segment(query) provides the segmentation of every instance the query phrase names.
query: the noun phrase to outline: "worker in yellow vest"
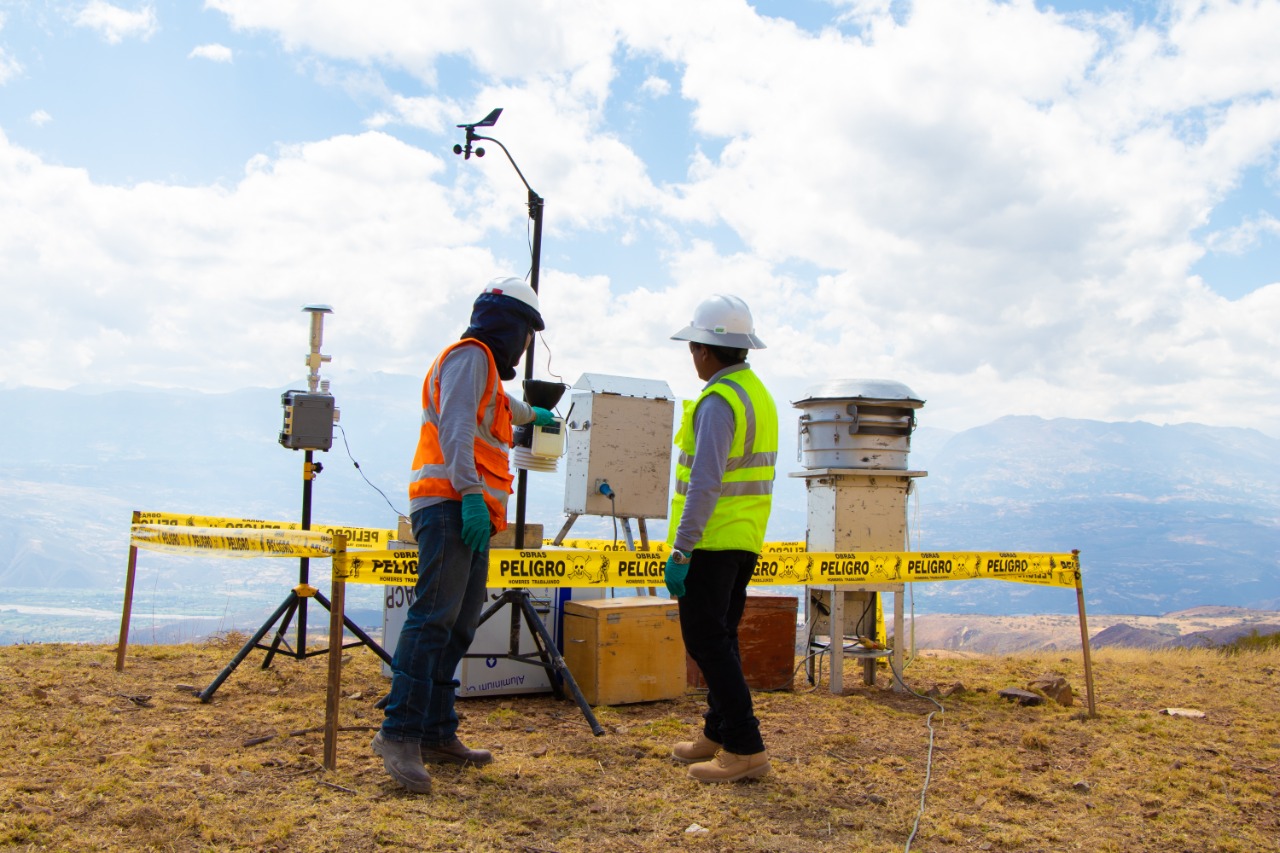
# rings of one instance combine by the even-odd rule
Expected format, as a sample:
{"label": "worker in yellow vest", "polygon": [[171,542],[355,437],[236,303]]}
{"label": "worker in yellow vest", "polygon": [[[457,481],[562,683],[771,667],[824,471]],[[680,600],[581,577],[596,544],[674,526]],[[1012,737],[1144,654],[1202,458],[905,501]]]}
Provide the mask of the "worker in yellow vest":
{"label": "worker in yellow vest", "polygon": [[489,750],[467,748],[457,736],[458,720],[454,707],[456,668],[472,642],[483,607],[488,574],[488,548],[492,533],[506,528],[506,507],[512,479],[507,460],[515,423],[551,424],[554,415],[506,394],[501,383],[516,377],[515,366],[544,325],[536,292],[520,278],[494,279],[474,301],[470,324],[460,339],[443,350],[432,365],[423,383],[421,425],[409,489],[412,529],[419,548],[418,575],[413,597],[393,656],[391,689],[386,701],[384,721],[372,744],[390,777],[414,793],[429,793],[432,784],[424,762],[480,766],[493,761]]}
{"label": "worker in yellow vest", "polygon": [[696,740],[676,743],[672,757],[689,766],[688,775],[702,782],[730,782],[766,776],[771,769],[740,660],[738,630],[746,599],[746,590],[761,551],[770,512],[778,444],[778,421],[774,401],[746,360],[747,350],[765,348],[756,335],[749,307],[737,296],[715,295],[698,305],[691,323],[671,338],[688,342],[696,372],[707,383],[696,400],[686,401],[675,443],[679,451],[667,540],[673,549],[665,568],[665,583],[672,596],[678,599],[682,635],[688,652],[700,668],[709,688],[703,730]]}

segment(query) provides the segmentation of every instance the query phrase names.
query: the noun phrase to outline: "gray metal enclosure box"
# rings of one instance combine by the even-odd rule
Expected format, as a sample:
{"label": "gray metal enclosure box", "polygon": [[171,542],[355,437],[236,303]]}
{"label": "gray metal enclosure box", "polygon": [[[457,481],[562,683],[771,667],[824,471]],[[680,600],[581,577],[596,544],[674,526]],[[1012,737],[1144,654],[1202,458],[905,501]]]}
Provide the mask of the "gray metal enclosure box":
{"label": "gray metal enclosure box", "polygon": [[335,398],[328,394],[290,390],[282,393],[283,424],[278,443],[289,449],[296,449],[328,451],[332,444],[334,424]]}
{"label": "gray metal enclosure box", "polygon": [[[669,487],[674,429],[674,397],[666,382],[598,374],[583,374],[573,387],[567,433],[565,495],[564,508],[567,515],[594,515],[633,518],[666,518],[669,508]],[[613,502],[599,492],[599,483],[606,480],[616,496]]]}

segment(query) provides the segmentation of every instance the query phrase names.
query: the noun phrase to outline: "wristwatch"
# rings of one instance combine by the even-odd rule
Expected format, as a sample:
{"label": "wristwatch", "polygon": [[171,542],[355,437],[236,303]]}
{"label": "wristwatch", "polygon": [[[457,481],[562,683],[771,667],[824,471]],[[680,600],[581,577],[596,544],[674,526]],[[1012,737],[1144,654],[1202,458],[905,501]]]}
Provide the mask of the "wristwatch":
{"label": "wristwatch", "polygon": [[672,549],[672,559],[675,564],[688,564],[692,555],[676,549]]}

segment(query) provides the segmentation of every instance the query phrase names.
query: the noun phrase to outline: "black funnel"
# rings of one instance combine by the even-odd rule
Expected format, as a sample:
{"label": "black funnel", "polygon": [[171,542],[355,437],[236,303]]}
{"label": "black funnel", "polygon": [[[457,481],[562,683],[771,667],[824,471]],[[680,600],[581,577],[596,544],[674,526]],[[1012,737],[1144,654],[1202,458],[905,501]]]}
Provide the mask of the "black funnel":
{"label": "black funnel", "polygon": [[552,382],[530,379],[524,379],[523,384],[525,401],[533,406],[550,410],[556,406],[567,389],[567,385],[563,383]]}

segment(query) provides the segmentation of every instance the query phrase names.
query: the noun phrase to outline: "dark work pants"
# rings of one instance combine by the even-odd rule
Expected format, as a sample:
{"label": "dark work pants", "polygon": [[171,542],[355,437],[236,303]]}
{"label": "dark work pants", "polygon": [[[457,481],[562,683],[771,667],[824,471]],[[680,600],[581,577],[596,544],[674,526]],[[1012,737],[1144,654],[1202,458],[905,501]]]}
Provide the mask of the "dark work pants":
{"label": "dark work pants", "polygon": [[689,570],[685,583],[686,594],[678,599],[682,635],[688,652],[701,670],[708,687],[708,709],[704,715],[704,734],[730,752],[738,754],[753,754],[765,750],[754,713],[751,695],[742,668],[739,651],[738,628],[745,608],[746,590],[759,555],[746,551],[711,551],[695,549],[692,554]]}
{"label": "dark work pants", "polygon": [[419,547],[418,578],[415,588],[415,598],[408,611],[393,657],[391,689],[382,726],[384,739],[440,745],[447,744],[457,736],[458,720],[454,705],[456,687],[455,671],[473,639],[485,600],[488,571],[488,548],[475,552],[461,540],[461,502],[447,501],[413,512],[411,519]]}

